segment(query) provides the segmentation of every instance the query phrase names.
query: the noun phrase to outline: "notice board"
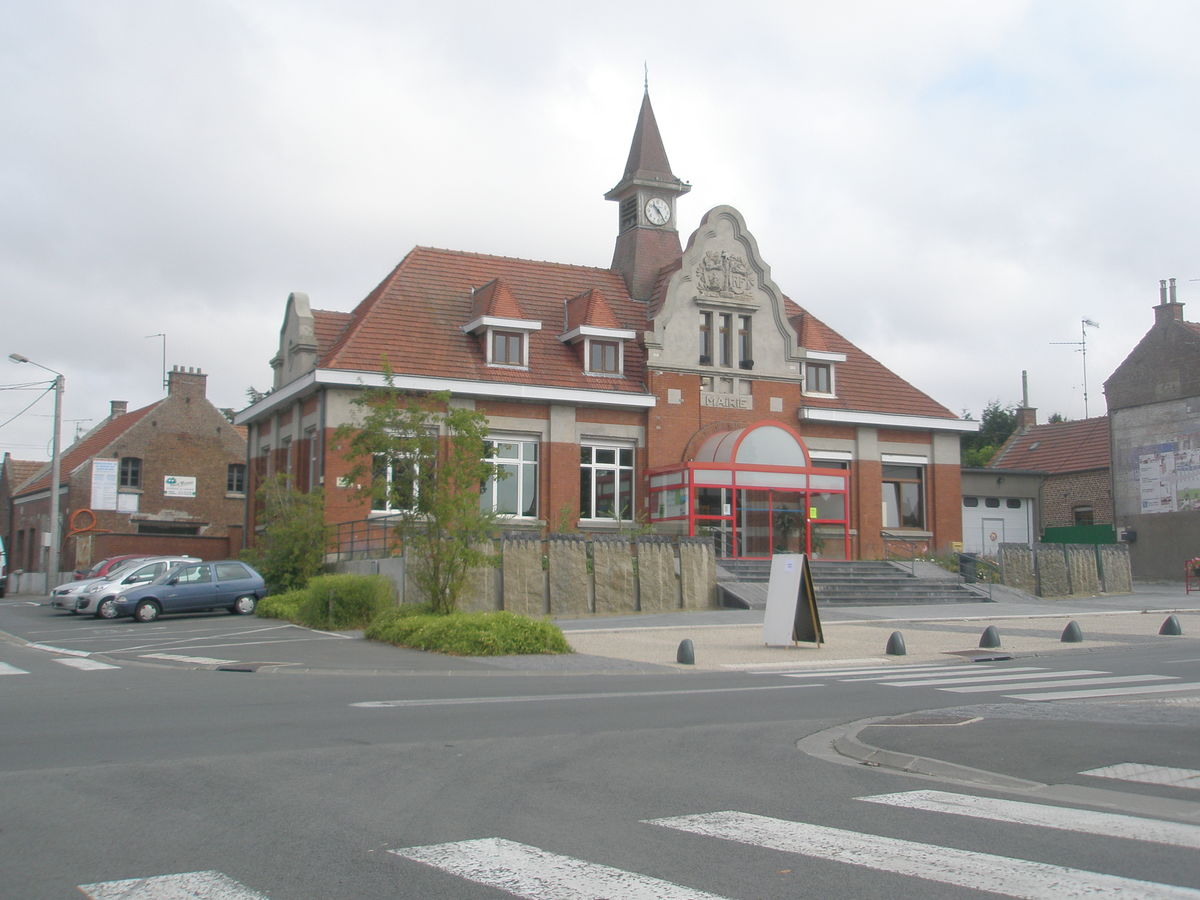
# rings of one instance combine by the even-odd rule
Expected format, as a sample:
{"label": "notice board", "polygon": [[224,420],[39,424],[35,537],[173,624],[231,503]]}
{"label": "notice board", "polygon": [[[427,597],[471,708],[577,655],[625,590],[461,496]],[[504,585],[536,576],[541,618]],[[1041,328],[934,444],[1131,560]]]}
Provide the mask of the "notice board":
{"label": "notice board", "polygon": [[781,645],[798,642],[815,642],[818,646],[824,642],[809,563],[806,554],[775,554],[772,561],[763,631],[763,643],[769,645]]}

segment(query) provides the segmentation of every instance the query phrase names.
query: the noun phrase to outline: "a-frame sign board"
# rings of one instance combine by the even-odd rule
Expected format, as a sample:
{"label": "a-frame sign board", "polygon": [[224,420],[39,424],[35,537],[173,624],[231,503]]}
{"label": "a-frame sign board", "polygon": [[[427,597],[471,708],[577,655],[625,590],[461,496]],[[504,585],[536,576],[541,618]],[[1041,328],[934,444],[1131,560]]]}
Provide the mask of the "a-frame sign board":
{"label": "a-frame sign board", "polygon": [[775,646],[799,642],[815,642],[819,647],[824,641],[809,564],[805,554],[777,554],[772,557],[772,562],[763,630],[763,643]]}

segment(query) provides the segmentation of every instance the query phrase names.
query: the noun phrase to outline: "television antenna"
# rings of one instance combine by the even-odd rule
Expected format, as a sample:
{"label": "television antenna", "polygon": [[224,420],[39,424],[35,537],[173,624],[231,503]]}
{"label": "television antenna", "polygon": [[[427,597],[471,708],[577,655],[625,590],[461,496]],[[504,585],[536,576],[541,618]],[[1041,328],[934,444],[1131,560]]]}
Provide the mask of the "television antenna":
{"label": "television antenna", "polygon": [[1081,318],[1081,340],[1077,342],[1050,342],[1050,344],[1076,346],[1082,354],[1083,374],[1083,394],[1085,418],[1089,418],[1088,403],[1088,392],[1086,359],[1087,337],[1087,328],[1100,328],[1099,323],[1087,318]]}

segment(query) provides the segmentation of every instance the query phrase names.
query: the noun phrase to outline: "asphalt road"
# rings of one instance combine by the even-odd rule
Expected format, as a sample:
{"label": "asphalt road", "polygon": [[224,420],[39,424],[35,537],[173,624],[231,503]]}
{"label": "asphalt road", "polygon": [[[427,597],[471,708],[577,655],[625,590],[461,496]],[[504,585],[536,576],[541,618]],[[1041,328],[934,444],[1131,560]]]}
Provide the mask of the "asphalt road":
{"label": "asphalt road", "polygon": [[[1013,700],[1004,684],[1079,669],[1200,681],[1200,645],[1191,641],[1062,656],[1019,674],[1020,659],[971,667],[982,678],[1021,675],[974,693],[950,693],[952,685],[898,684],[848,674],[628,671],[547,674],[424,656],[390,672],[376,663],[317,667],[345,656],[347,643],[333,636],[256,632],[262,620],[204,616],[163,620],[152,633],[128,624],[67,637],[83,642],[110,640],[110,652],[84,658],[0,640],[0,895],[13,898],[120,897],[297,898],[850,897],[1095,896],[1200,896],[1200,793],[1186,781],[1148,783],[1083,772],[1129,764],[1192,771],[1200,768],[1200,706],[1192,693],[1049,701]],[[980,781],[923,778],[806,747],[848,727],[865,743],[1043,784],[1023,794]],[[0,630],[37,642],[69,626],[94,627],[33,605],[0,605]],[[147,654],[246,659],[250,645],[285,665],[227,669]],[[926,709],[965,724],[869,724]],[[968,800],[1031,804],[1049,824],[1003,805],[963,816]],[[1086,802],[1062,798],[1063,786],[1093,791]]]}

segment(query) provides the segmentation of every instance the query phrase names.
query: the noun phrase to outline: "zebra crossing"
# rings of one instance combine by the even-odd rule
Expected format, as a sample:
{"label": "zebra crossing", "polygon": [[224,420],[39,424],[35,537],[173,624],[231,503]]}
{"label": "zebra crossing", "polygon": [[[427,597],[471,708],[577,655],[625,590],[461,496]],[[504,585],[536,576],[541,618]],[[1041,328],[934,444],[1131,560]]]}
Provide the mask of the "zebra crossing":
{"label": "zebra crossing", "polygon": [[[43,667],[46,662],[82,672],[101,672],[121,669],[122,666],[104,662],[85,656],[45,656],[39,658],[36,663],[23,663],[27,668],[0,660],[0,676],[13,675],[30,675],[32,670]],[[145,653],[139,655],[139,659],[155,660],[207,667],[232,664],[236,660],[163,653]]]}
{"label": "zebra crossing", "polygon": [[[638,825],[712,839],[715,853],[733,845],[744,845],[806,859],[820,860],[948,886],[1011,897],[1064,899],[1105,897],[1200,898],[1200,889],[1053,863],[1024,859],[732,810],[642,819]],[[721,896],[701,889],[495,836],[387,849],[396,858],[432,868],[451,877],[494,888],[527,900],[642,900],[649,897],[664,900],[726,900]],[[977,822],[970,833],[986,844],[989,825],[1020,826],[1036,831],[1059,831],[1118,841],[1123,849],[1110,855],[1113,860],[1128,860],[1140,845],[1157,845],[1189,851],[1200,850],[1200,825],[1116,813],[935,790],[918,790],[856,797],[856,801],[894,808],[918,816],[963,816]],[[82,895],[97,900],[135,897],[151,900],[186,897],[196,900],[259,900],[268,896],[217,871],[199,871],[79,885]],[[1190,791],[1200,784],[1200,771],[1130,762],[1078,773],[1085,777],[1159,783]],[[846,896],[853,892],[853,880],[846,880]],[[911,830],[922,823],[915,820],[904,825]]]}
{"label": "zebra crossing", "polygon": [[960,665],[932,664],[928,665],[887,665],[819,671],[754,670],[754,674],[779,676],[791,679],[848,683],[872,683],[892,687],[927,687],[952,694],[998,693],[1007,698],[1031,701],[1045,701],[1190,692],[1200,693],[1200,682],[1184,682],[1176,676],[1149,673],[1121,675],[1098,669],[1055,669],[1037,666],[1014,666],[985,671]]}
{"label": "zebra crossing", "polygon": [[[83,671],[96,672],[120,669],[118,666],[87,658],[79,657],[53,657],[49,661],[67,668]],[[9,675],[26,675],[31,674],[30,670],[21,668],[6,662],[0,661],[0,676]]]}

